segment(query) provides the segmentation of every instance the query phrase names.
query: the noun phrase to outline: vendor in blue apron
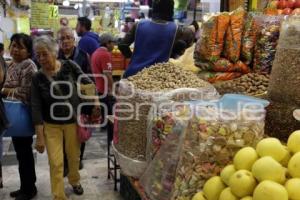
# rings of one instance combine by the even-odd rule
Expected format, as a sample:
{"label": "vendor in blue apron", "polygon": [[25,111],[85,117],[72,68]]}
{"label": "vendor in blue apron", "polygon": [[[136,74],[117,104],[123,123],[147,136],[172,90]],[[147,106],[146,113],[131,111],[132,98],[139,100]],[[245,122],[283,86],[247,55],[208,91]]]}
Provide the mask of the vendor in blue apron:
{"label": "vendor in blue apron", "polygon": [[[194,32],[189,27],[179,27],[173,22],[174,6],[174,0],[154,0],[152,8],[152,20],[143,20],[134,25],[134,26],[119,43],[119,49],[126,58],[131,58],[131,61],[127,69],[124,74],[123,78],[127,78],[136,74],[146,68],[156,63],[167,62],[172,55],[173,47],[175,47],[177,42],[184,43],[187,45],[180,45],[186,48],[191,46],[194,40]],[[134,48],[134,52],[132,53],[129,46],[134,42],[135,43]],[[177,48],[176,51],[184,53],[184,49],[180,51]]]}

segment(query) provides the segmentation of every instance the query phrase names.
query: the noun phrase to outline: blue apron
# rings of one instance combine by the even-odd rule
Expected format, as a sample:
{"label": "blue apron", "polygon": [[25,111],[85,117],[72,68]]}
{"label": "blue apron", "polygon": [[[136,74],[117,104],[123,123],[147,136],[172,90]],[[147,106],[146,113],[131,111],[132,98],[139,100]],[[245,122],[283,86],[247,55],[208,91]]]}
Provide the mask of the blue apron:
{"label": "blue apron", "polygon": [[134,75],[145,68],[157,63],[167,62],[169,60],[172,50],[177,30],[177,26],[174,22],[170,22],[163,24],[153,22],[149,20],[144,20],[138,23],[135,38],[135,45],[133,55],[130,63],[126,71],[125,70],[124,78]]}

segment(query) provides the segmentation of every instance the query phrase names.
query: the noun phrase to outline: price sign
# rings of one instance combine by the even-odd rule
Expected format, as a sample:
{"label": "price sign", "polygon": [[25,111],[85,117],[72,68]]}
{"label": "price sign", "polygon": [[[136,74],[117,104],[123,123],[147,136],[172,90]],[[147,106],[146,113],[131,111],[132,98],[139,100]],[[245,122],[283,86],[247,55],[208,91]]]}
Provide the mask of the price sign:
{"label": "price sign", "polygon": [[54,5],[50,5],[49,14],[49,19],[58,19],[59,17],[59,10],[58,6]]}

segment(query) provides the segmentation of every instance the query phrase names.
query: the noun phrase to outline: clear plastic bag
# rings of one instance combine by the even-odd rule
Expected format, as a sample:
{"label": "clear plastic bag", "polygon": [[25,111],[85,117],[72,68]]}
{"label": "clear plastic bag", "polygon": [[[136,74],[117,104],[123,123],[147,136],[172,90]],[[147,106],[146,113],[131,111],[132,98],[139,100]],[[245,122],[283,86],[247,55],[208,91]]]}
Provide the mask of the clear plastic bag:
{"label": "clear plastic bag", "polygon": [[[117,97],[117,102],[115,105],[115,114],[116,118],[115,122],[114,143],[118,152],[130,159],[135,163],[138,161],[146,162],[147,139],[148,117],[150,109],[157,110],[162,104],[167,105],[174,103],[172,102],[180,101],[208,99],[217,99],[219,96],[217,92],[213,86],[209,84],[207,87],[197,89],[189,88],[184,88],[166,92],[167,91],[150,92],[134,89],[134,86],[128,80],[121,80],[119,86],[119,94]],[[142,174],[138,173],[128,174],[129,176],[138,177]],[[121,166],[121,168],[126,168],[129,166]],[[134,172],[141,171],[143,170],[131,171]]]}
{"label": "clear plastic bag", "polygon": [[283,19],[283,16],[274,16],[260,15],[254,17],[255,22],[257,25],[259,31],[257,37],[254,53],[254,59],[253,68],[255,72],[259,72],[270,73],[272,69],[272,65],[275,57],[276,49],[277,46],[280,33],[280,29],[281,23]]}
{"label": "clear plastic bag", "polygon": [[256,41],[257,34],[258,30],[257,25],[254,19],[255,13],[248,13],[247,19],[245,23],[242,41],[241,58],[242,62],[243,60],[245,64],[249,65],[252,63],[253,59],[254,50]]}
{"label": "clear plastic bag", "polygon": [[224,52],[225,58],[229,59],[231,62],[235,63],[239,60],[241,51],[242,43],[243,28],[244,26],[245,17],[246,11],[242,8],[238,8],[237,10],[233,11],[230,15],[230,23],[227,30],[226,34],[226,38]]}
{"label": "clear plastic bag", "polygon": [[299,81],[300,73],[299,69],[300,65],[300,16],[295,16],[289,18],[282,23],[281,33],[275,59],[273,65],[273,69],[270,78],[270,83],[268,92],[271,99],[273,101],[279,102],[287,104],[291,103],[300,106],[300,79]]}
{"label": "clear plastic bag", "polygon": [[152,200],[166,200],[191,199],[194,194],[202,188],[206,180],[215,175],[232,160],[235,153],[241,148],[245,146],[255,146],[258,141],[263,138],[265,112],[264,108],[269,102],[254,98],[238,95],[225,95],[221,100],[210,102],[190,102],[190,105],[185,104],[185,109],[189,110],[185,116],[191,116],[189,120],[183,121],[182,130],[178,130],[168,134],[168,138],[161,147],[140,180],[142,186],[143,186],[146,193]]}
{"label": "clear plastic bag", "polygon": [[225,34],[229,24],[230,18],[229,13],[222,13],[217,15],[209,17],[209,19],[202,24],[200,38],[197,43],[195,48],[194,57],[195,61],[195,65],[199,67],[203,70],[210,70],[212,66],[211,62],[213,62],[217,61],[220,57],[224,47],[224,42]]}

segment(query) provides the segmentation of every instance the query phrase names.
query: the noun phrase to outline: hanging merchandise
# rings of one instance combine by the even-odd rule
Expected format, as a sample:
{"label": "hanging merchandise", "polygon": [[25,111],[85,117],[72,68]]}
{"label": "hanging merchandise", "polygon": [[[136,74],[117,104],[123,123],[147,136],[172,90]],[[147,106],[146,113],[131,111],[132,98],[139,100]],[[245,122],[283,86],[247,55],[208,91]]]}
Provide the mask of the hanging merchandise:
{"label": "hanging merchandise", "polygon": [[200,72],[200,77],[205,78],[204,80],[207,80],[212,83],[220,81],[230,80],[239,77],[243,74],[250,73],[250,67],[240,60],[240,56],[242,48],[242,38],[243,34],[244,20],[246,12],[241,8],[231,13],[221,13],[217,15],[210,17],[208,21],[204,22],[201,28],[202,31],[201,36],[196,45],[195,51],[194,53],[195,65],[204,71]]}
{"label": "hanging merchandise", "polygon": [[227,30],[226,37],[224,53],[225,57],[229,59],[230,61],[234,63],[238,61],[240,56],[242,43],[242,37],[244,24],[244,20],[246,12],[241,8],[240,8],[231,13],[230,18],[230,24]]}
{"label": "hanging merchandise", "polygon": [[[167,137],[162,137],[162,145],[153,160],[140,180],[141,183],[151,200],[178,200],[191,199],[203,186],[205,181],[211,177],[218,174],[223,167],[230,162],[236,152],[241,148],[245,146],[255,146],[258,141],[263,138],[264,128],[264,120],[265,112],[264,107],[268,105],[267,101],[257,99],[240,95],[226,95],[218,101],[208,102],[201,101],[185,102],[186,104],[172,111],[178,115],[171,120],[176,121],[172,124],[184,124],[182,126],[173,126],[170,132],[162,132],[162,134],[167,134]],[[181,120],[181,114],[188,120]],[[177,129],[183,127],[183,130]],[[169,124],[164,125],[169,127]]]}
{"label": "hanging merchandise", "polygon": [[254,16],[257,14],[252,13],[248,13],[247,18],[244,29],[242,41],[241,58],[241,59],[246,65],[250,65],[252,63],[253,59],[254,50],[256,41],[256,37],[258,33],[258,29],[256,21],[254,20]]}
{"label": "hanging merchandise", "polygon": [[280,33],[280,29],[281,23],[283,19],[283,16],[272,16],[260,15],[262,16],[257,16],[256,15],[255,20],[257,24],[259,32],[257,38],[255,49],[254,62],[253,67],[254,71],[259,72],[270,73],[272,69],[272,65],[275,57],[276,49],[277,46]]}

